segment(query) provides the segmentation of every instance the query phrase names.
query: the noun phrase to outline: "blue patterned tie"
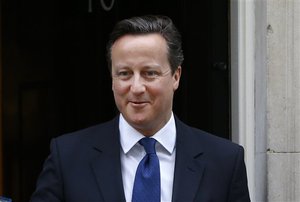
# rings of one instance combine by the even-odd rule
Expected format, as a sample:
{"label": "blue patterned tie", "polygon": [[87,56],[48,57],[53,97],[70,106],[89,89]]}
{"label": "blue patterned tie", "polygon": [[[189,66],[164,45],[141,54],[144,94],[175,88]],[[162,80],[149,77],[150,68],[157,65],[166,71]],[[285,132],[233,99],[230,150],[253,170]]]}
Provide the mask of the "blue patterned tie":
{"label": "blue patterned tie", "polygon": [[142,146],[143,144],[146,154],[139,164],[136,173],[134,185],[133,189],[132,202],[160,202],[160,175],[159,160],[156,154],[155,148],[156,140],[152,138],[144,138],[139,141]]}

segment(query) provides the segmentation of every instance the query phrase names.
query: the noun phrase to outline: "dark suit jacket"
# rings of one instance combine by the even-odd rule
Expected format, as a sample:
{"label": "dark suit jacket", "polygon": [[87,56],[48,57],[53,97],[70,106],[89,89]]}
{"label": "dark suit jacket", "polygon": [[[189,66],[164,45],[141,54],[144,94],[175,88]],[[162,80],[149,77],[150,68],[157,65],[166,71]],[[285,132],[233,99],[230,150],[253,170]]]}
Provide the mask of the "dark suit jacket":
{"label": "dark suit jacket", "polygon": [[[56,138],[51,141],[51,152],[45,163],[42,171],[37,182],[37,187],[31,198],[31,202],[54,202],[58,201],[75,202],[120,202],[125,201],[122,179],[120,159],[120,147],[118,123],[118,116],[115,119],[109,122],[95,126]],[[176,150],[176,158],[173,191],[173,202],[190,202],[194,201],[205,202],[221,202],[225,201],[232,202],[250,202],[248,190],[246,170],[244,162],[244,151],[242,147],[229,141],[209,134],[200,130],[187,126],[175,117],[177,131]]]}

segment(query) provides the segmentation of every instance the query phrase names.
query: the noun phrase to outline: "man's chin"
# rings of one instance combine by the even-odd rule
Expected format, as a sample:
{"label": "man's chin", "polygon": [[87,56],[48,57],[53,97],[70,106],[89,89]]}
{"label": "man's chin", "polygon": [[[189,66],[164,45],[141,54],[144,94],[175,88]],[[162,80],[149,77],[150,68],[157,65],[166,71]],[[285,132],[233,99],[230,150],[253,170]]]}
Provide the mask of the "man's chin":
{"label": "man's chin", "polygon": [[137,116],[139,117],[134,116],[136,117],[130,117],[130,122],[135,125],[141,125],[139,126],[146,124],[147,123],[146,119],[147,120],[145,117]]}

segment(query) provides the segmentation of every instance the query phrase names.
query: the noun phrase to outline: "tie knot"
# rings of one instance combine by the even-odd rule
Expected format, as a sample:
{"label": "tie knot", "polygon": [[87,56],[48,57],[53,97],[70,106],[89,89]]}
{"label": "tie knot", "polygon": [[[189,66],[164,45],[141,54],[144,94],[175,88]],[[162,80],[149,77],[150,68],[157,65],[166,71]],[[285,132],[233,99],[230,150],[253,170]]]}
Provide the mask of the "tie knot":
{"label": "tie knot", "polygon": [[143,145],[144,148],[147,154],[154,154],[156,153],[155,148],[156,140],[153,138],[148,138],[146,137],[144,138],[139,141],[141,145]]}

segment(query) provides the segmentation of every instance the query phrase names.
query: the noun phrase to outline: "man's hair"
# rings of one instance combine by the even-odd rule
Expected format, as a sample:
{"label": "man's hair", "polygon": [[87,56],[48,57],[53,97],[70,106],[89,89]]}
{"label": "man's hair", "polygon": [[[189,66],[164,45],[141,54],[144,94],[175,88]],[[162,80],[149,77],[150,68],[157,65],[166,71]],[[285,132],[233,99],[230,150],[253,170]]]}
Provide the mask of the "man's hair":
{"label": "man's hair", "polygon": [[144,16],[134,17],[127,19],[125,19],[117,23],[114,28],[110,35],[109,41],[108,41],[106,49],[107,53],[107,61],[110,72],[112,67],[111,68],[112,63],[111,58],[111,49],[114,43],[120,38],[125,35],[141,35],[146,34],[157,33],[161,35],[166,41],[168,50],[168,58],[170,65],[172,73],[173,74],[177,68],[181,65],[184,59],[182,48],[181,36],[178,30],[170,18],[166,16],[158,15],[146,15]]}

